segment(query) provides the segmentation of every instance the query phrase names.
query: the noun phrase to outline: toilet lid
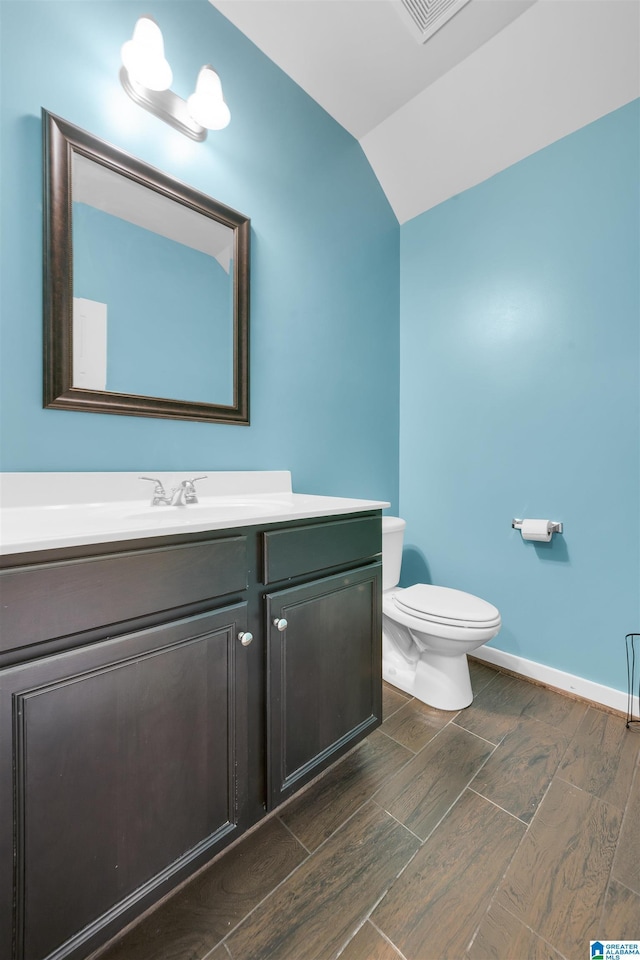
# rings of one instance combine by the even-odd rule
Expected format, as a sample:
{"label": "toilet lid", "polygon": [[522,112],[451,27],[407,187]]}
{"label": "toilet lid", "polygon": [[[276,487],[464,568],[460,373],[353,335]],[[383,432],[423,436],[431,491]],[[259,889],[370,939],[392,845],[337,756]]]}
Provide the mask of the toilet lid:
{"label": "toilet lid", "polygon": [[425,619],[440,623],[463,626],[489,626],[500,622],[500,614],[496,607],[478,597],[455,589],[425,584],[417,584],[398,591],[394,597],[395,604],[402,610],[418,618]]}

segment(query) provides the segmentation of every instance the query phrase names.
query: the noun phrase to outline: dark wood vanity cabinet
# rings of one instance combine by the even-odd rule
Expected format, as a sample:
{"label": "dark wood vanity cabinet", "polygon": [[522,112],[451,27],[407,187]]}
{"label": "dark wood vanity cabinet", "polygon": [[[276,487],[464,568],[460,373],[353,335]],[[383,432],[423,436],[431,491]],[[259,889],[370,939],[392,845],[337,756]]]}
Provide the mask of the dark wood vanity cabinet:
{"label": "dark wood vanity cabinet", "polygon": [[[241,605],[136,632],[8,670],[2,679],[3,727],[14,725],[16,878],[18,898],[15,956],[29,960],[51,956],[61,944],[68,943],[70,956],[75,936],[89,941],[93,925],[102,930],[113,907],[133,897],[140,908],[147,903],[147,894],[185,874],[238,831],[246,785],[246,755],[238,746],[243,720],[238,714],[246,680],[246,669],[236,645],[238,630],[243,628],[247,609]],[[3,846],[3,870],[12,861],[8,835]],[[3,785],[8,785],[10,770],[3,770]]]}
{"label": "dark wood vanity cabinet", "polygon": [[0,704],[0,956],[13,960],[81,960],[114,934],[381,723],[380,559],[381,539],[379,513],[344,518],[87,547],[3,559]]}

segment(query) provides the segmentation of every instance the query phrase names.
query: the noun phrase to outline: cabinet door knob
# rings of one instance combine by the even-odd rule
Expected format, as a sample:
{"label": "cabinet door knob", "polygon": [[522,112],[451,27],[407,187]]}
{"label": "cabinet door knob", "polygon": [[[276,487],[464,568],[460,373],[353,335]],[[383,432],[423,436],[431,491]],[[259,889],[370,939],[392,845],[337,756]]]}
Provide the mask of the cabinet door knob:
{"label": "cabinet door knob", "polygon": [[247,646],[253,641],[253,634],[249,632],[239,632],[238,637],[242,645]]}
{"label": "cabinet door knob", "polygon": [[273,625],[281,632],[285,631],[288,625],[287,619],[281,618],[275,618],[273,621]]}

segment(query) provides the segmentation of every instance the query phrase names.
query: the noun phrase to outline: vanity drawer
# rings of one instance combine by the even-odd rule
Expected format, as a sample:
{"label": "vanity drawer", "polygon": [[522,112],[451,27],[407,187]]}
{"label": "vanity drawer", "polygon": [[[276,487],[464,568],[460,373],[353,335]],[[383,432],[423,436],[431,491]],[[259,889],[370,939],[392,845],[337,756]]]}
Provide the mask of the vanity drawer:
{"label": "vanity drawer", "polygon": [[0,651],[4,652],[146,615],[243,591],[247,586],[247,558],[246,537],[238,536],[208,542],[132,551],[5,570],[0,573],[0,592],[3,626],[0,641]]}
{"label": "vanity drawer", "polygon": [[381,554],[381,521],[379,517],[367,516],[306,525],[298,527],[267,532],[263,536],[263,564],[265,584],[272,583],[336,567],[357,564],[371,559]]}

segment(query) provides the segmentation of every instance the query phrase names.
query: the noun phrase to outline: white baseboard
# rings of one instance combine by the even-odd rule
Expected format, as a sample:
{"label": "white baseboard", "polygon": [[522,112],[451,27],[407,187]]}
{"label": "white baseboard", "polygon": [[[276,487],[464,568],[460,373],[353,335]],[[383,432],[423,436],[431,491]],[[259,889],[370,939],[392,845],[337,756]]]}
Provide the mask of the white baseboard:
{"label": "white baseboard", "polygon": [[[473,651],[473,657],[540,683],[618,711],[626,716],[628,711],[629,701],[627,692],[608,687],[559,670],[492,647],[483,646]],[[639,715],[638,698],[634,697],[634,717]]]}

